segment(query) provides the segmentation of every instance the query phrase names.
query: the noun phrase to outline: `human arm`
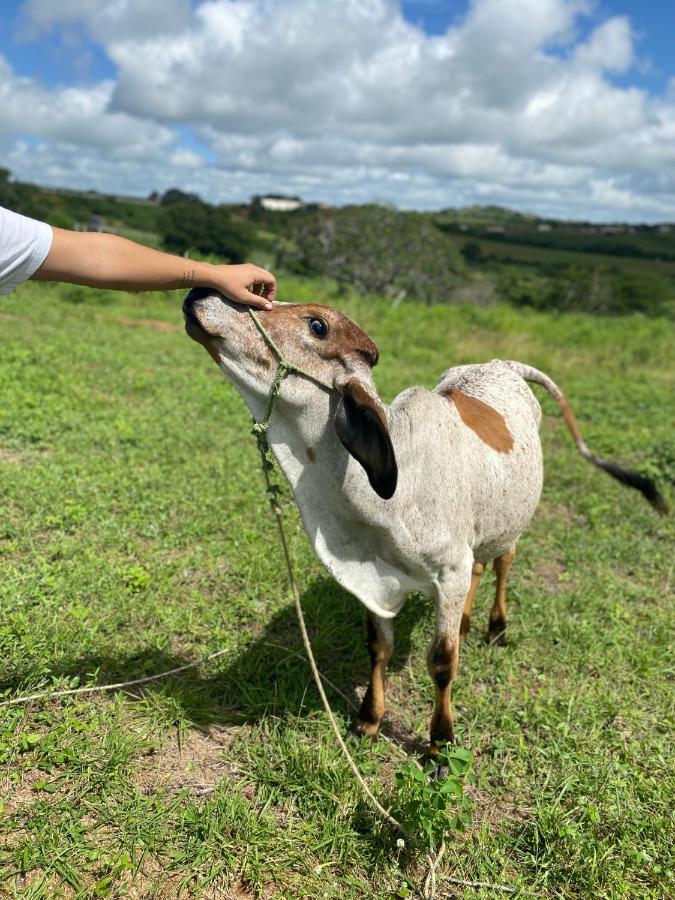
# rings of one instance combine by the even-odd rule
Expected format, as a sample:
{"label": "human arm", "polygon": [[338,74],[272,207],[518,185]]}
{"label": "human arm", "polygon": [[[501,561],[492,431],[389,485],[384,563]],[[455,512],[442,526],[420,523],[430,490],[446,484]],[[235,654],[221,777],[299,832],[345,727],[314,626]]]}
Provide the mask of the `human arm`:
{"label": "human arm", "polygon": [[192,260],[155,250],[118,236],[106,233],[75,232],[53,227],[52,245],[43,263],[31,277],[36,280],[65,282],[124,291],[186,290],[198,286],[213,288],[236,302],[269,309],[276,292],[275,277],[269,272],[252,264],[232,265],[215,265],[201,261]]}

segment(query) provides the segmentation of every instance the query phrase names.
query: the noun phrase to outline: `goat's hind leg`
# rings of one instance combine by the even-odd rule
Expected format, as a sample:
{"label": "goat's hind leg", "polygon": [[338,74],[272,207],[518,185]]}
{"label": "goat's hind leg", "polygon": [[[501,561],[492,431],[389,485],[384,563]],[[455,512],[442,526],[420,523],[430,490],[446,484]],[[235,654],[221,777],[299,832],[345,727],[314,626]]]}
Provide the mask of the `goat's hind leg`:
{"label": "goat's hind leg", "polygon": [[368,650],[371,661],[370,681],[355,723],[353,724],[352,731],[361,736],[376,737],[385,709],[385,671],[392,654],[394,645],[394,636],[392,622],[369,612],[367,624],[368,636]]}
{"label": "goat's hind leg", "polygon": [[490,614],[486,640],[491,644],[502,646],[506,645],[506,628],[507,624],[506,607],[506,585],[508,577],[515,555],[515,546],[494,560],[494,567],[496,578],[495,598]]}
{"label": "goat's hind leg", "polygon": [[485,570],[485,565],[474,561],[472,571],[471,584],[466,598],[460,626],[460,642],[465,639],[470,630],[471,617],[474,601],[480,582],[482,575]]}

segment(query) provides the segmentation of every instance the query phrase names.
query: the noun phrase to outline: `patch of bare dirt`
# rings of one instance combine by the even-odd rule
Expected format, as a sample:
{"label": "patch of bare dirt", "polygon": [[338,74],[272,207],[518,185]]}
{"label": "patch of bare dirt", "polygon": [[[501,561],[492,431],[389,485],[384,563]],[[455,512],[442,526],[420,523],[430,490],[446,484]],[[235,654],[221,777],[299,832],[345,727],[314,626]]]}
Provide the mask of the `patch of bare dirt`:
{"label": "patch of bare dirt", "polygon": [[480,789],[473,785],[469,785],[466,790],[467,794],[474,804],[474,811],[467,834],[475,833],[487,822],[491,836],[506,827],[524,823],[532,812],[532,808],[519,804],[514,798],[507,795],[501,796]]}
{"label": "patch of bare dirt", "polygon": [[[194,896],[189,889],[181,885],[181,875],[167,876],[159,863],[150,863],[146,860],[143,871],[135,876],[133,880],[129,877],[125,879],[124,894],[114,896],[123,896],[132,900],[172,900]],[[255,900],[269,900],[280,895],[264,891],[253,892],[241,884],[229,885],[222,879],[217,880],[205,889],[201,889],[198,895],[201,900]],[[119,890],[121,882],[117,886]]]}
{"label": "patch of bare dirt", "polygon": [[127,327],[142,327],[164,333],[174,333],[182,330],[175,324],[159,320],[143,319],[136,319],[122,318],[116,321],[121,325]]}
{"label": "patch of bare dirt", "polygon": [[240,769],[224,758],[224,751],[245,726],[230,726],[222,728],[213,726],[206,733],[195,730],[183,733],[180,739],[172,738],[164,747],[151,749],[143,756],[137,771],[136,782],[145,794],[157,793],[175,793],[187,789],[195,797],[206,796],[211,793],[221,779],[237,780],[242,777]]}
{"label": "patch of bare dirt", "polygon": [[558,503],[544,502],[539,505],[535,514],[534,522],[557,520],[576,526],[584,526],[586,522],[585,518],[573,508]]}
{"label": "patch of bare dirt", "polygon": [[42,799],[58,801],[60,798],[58,792],[52,793],[42,791],[38,792],[34,788],[36,782],[50,778],[36,768],[20,772],[20,782],[12,783],[5,778],[0,795],[4,806],[3,815],[11,815],[23,807],[35,803],[38,799]]}
{"label": "patch of bare dirt", "polygon": [[51,455],[49,451],[45,449],[16,450],[0,447],[0,463],[4,463],[12,465],[22,465],[34,463],[43,458],[47,458]]}
{"label": "patch of bare dirt", "polygon": [[[53,875],[48,877],[45,871],[41,869],[34,869],[25,874],[17,873],[13,878],[11,883],[15,892],[13,896],[24,892],[28,893],[30,888],[43,890],[42,896],[47,896],[54,899],[71,898],[76,897],[76,890]],[[2,897],[11,895],[0,893]]]}
{"label": "patch of bare dirt", "polygon": [[566,570],[562,564],[555,560],[548,559],[535,565],[532,570],[532,574],[536,577],[537,582],[544,582],[548,589],[554,592],[570,589],[571,583],[568,578],[564,578]]}

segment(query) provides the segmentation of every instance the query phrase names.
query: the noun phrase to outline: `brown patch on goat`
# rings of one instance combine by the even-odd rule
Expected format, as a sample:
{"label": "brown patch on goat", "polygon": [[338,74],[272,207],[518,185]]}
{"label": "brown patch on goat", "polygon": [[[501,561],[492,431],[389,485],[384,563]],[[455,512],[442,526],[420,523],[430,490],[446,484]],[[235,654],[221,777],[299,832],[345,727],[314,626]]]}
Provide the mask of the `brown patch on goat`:
{"label": "brown patch on goat", "polygon": [[581,433],[573,413],[566,398],[562,394],[559,399],[559,403],[565,421],[577,445],[582,444],[583,440]]}
{"label": "brown patch on goat", "polygon": [[450,392],[445,394],[446,398],[454,403],[463,422],[488,446],[500,453],[507,453],[511,451],[514,443],[512,435],[502,414],[480,399],[465,394],[454,387]]}
{"label": "brown patch on goat", "polygon": [[283,343],[284,334],[297,330],[299,325],[307,328],[305,320],[315,318],[324,320],[329,328],[325,339],[316,338],[313,343],[316,354],[327,360],[345,360],[351,356],[363,359],[371,367],[377,364],[379,353],[377,346],[363,330],[350,319],[340,312],[329,307],[318,304],[291,304],[275,306],[272,310],[259,311],[260,320],[279,346]]}
{"label": "brown patch on goat", "polygon": [[452,742],[454,738],[454,731],[451,707],[451,694],[452,682],[456,674],[458,662],[458,641],[452,642],[446,637],[441,637],[431,646],[427,659],[428,670],[434,682],[435,688],[435,703],[430,730],[430,754],[433,758],[438,752],[437,744]]}
{"label": "brown patch on goat", "polygon": [[315,464],[316,462],[316,453],[311,447],[307,447],[306,452],[307,458],[310,463]]}

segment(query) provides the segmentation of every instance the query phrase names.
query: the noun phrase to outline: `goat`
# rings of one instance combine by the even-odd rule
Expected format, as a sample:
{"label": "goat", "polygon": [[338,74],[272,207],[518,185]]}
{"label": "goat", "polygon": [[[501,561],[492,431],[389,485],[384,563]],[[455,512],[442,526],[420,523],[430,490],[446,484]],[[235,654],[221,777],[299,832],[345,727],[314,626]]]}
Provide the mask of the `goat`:
{"label": "goat", "polygon": [[187,334],[203,345],[237,389],[256,420],[261,421],[276,374],[277,360],[264,332],[288,359],[311,376],[295,375],[284,380],[268,428],[268,442],[293,492],[310,542],[328,572],[367,607],[371,677],[354,728],[357,734],[375,737],[384,713],[384,675],[393,650],[393,620],[411,591],[421,591],[434,598],[436,610],[435,632],[427,652],[427,667],[435,685],[435,703],[430,730],[430,754],[436,756],[438,744],[454,740],[450,692],[457,669],[460,640],[468,631],[475,592],[486,566],[494,560],[496,593],[489,619],[488,637],[503,643],[506,626],[506,583],[518,539],[531,520],[539,500],[544,475],[538,431],[542,412],[526,381],[539,383],[558,400],[581,455],[619,480],[641,491],[655,508],[665,512],[663,501],[651,480],[592,455],[586,446],[563,394],[546,374],[518,362],[493,361],[447,369],[432,392],[419,386],[405,390],[386,408],[373,386],[372,369],[378,361],[378,349],[368,335],[342,313],[322,305],[277,304],[269,311],[259,312],[260,331],[245,309],[206,289],[194,289],[184,302]]}

